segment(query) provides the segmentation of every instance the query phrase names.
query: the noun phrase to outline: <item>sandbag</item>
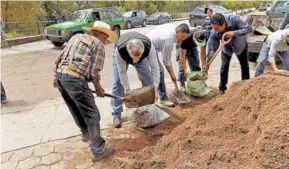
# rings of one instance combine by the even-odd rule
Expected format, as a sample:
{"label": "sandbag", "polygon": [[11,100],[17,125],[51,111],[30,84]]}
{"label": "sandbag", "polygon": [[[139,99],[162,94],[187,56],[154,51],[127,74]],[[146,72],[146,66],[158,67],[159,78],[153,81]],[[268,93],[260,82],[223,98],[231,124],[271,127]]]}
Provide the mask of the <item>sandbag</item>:
{"label": "sandbag", "polygon": [[170,117],[170,115],[163,111],[160,107],[155,104],[153,104],[149,105],[140,107],[135,111],[133,115],[134,121],[137,126],[137,127],[144,128],[149,128],[157,125],[161,123]]}
{"label": "sandbag", "polygon": [[202,97],[206,95],[212,91],[212,89],[207,86],[206,81],[205,79],[200,78],[198,78],[203,76],[203,72],[201,71],[195,71],[188,73],[187,78],[187,85],[185,90],[186,94],[196,97]]}

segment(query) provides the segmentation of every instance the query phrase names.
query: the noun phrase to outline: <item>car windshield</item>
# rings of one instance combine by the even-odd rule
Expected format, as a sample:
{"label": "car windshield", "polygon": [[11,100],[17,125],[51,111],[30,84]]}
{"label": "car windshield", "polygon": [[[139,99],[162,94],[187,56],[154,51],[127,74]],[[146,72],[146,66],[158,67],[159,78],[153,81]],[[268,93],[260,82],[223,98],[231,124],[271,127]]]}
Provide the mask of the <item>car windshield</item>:
{"label": "car windshield", "polygon": [[153,16],[159,16],[161,14],[158,12],[156,12],[152,14],[151,16],[155,17]]}
{"label": "car windshield", "polygon": [[220,13],[224,14],[225,13],[229,13],[229,11],[225,8],[221,6],[215,6],[217,7],[212,7],[213,11],[216,13]]}
{"label": "car windshield", "polygon": [[86,18],[88,14],[88,11],[77,11],[75,12],[70,16],[68,20],[71,21],[80,21]]}
{"label": "car windshield", "polygon": [[132,12],[126,12],[122,15],[125,17],[131,17],[132,16]]}
{"label": "car windshield", "polygon": [[273,10],[274,13],[276,13],[289,12],[289,2],[287,1],[278,1],[274,9]]}

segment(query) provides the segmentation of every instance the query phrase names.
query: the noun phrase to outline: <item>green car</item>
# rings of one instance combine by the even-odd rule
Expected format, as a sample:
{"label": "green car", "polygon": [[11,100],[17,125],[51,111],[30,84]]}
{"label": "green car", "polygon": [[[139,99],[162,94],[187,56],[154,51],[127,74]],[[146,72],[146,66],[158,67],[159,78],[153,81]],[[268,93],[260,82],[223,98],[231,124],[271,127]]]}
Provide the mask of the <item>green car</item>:
{"label": "green car", "polygon": [[82,29],[83,26],[92,26],[96,20],[100,20],[105,22],[110,25],[112,30],[113,30],[119,35],[120,35],[120,31],[124,26],[125,23],[122,14],[115,8],[110,7],[107,7],[103,8],[98,8],[82,10],[75,11],[66,22],[59,23],[51,25],[45,28],[44,32],[44,36],[49,40],[56,46],[61,46],[66,42],[68,42],[71,37],[76,34],[83,33],[84,33]]}

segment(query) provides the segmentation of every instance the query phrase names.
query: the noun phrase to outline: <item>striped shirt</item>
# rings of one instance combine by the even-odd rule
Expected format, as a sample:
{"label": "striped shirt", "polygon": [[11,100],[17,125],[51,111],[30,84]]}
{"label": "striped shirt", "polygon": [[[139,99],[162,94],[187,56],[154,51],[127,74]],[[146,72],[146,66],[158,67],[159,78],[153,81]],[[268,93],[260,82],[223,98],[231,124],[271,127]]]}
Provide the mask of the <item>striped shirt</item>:
{"label": "striped shirt", "polygon": [[100,72],[103,68],[104,61],[105,57],[105,49],[103,43],[97,38],[91,35],[83,34],[77,34],[70,39],[66,46],[63,50],[59,55],[60,57],[66,53],[67,53],[67,57],[64,56],[62,61],[60,62],[59,67],[59,68],[64,69],[68,69],[72,71],[76,72],[83,76],[86,80],[90,80],[95,79],[93,80],[99,81],[100,79],[99,70]]}
{"label": "striped shirt", "polygon": [[174,42],[175,44],[176,42],[175,25],[171,24],[164,24],[166,25],[159,26],[155,29],[146,34],[149,39],[150,37],[150,39],[154,46],[157,52],[163,53],[162,54],[163,58],[163,62],[165,66],[170,66],[171,64],[171,54],[173,50],[174,46]]}

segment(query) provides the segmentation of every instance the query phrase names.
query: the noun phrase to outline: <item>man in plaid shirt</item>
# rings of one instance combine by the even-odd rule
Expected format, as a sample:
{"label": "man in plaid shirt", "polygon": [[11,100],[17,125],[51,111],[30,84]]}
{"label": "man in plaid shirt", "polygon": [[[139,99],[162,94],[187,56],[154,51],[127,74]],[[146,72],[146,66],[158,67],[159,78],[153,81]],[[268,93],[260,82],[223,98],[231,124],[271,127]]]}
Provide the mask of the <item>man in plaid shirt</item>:
{"label": "man in plaid shirt", "polygon": [[80,129],[82,133],[82,139],[85,143],[90,140],[90,146],[93,156],[92,160],[95,161],[99,160],[113,153],[115,149],[105,146],[105,141],[100,134],[100,115],[97,107],[95,103],[93,94],[88,85],[88,82],[93,82],[98,97],[104,97],[104,90],[100,84],[100,78],[99,71],[101,71],[104,63],[105,53],[104,43],[108,38],[112,41],[116,41],[117,37],[116,33],[110,30],[110,26],[104,22],[96,21],[92,27],[88,27],[82,28],[90,33],[90,35],[86,34],[80,34],[72,37],[63,51],[58,56],[56,62],[56,84],[74,119],[76,124]]}

